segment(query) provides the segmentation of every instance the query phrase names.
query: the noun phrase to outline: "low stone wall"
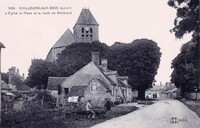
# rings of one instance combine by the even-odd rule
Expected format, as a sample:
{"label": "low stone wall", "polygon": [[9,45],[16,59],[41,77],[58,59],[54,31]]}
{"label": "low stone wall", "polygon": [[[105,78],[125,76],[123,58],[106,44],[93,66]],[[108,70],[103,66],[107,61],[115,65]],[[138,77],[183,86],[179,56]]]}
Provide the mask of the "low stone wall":
{"label": "low stone wall", "polygon": [[199,101],[200,97],[200,93],[187,93],[186,96],[186,98],[193,100],[198,99]]}

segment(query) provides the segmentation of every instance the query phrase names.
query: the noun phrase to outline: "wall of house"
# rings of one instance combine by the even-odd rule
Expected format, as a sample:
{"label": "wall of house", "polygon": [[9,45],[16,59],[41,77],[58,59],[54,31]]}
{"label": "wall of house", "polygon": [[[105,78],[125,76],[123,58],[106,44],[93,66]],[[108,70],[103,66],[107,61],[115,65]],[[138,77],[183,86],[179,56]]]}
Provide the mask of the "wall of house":
{"label": "wall of house", "polygon": [[113,96],[111,96],[111,92],[106,92],[106,90],[103,85],[100,84],[98,90],[99,91],[95,93],[91,92],[90,87],[90,85],[88,86],[84,92],[84,101],[87,102],[89,100],[93,101],[92,102],[95,106],[99,106],[100,107],[104,105],[105,98],[107,98],[111,100],[111,101],[113,100]]}

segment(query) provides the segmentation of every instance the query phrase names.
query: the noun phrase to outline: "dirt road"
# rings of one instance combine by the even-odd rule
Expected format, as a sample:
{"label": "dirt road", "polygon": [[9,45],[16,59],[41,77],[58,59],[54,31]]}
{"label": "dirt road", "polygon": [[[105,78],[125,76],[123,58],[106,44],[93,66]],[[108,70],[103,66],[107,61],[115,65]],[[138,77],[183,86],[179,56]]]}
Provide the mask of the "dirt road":
{"label": "dirt road", "polygon": [[194,112],[189,109],[182,103],[176,100],[161,100],[150,106],[147,106],[131,113],[127,114],[127,115],[112,119],[100,124],[98,124],[92,127],[93,128],[200,128],[200,119]]}

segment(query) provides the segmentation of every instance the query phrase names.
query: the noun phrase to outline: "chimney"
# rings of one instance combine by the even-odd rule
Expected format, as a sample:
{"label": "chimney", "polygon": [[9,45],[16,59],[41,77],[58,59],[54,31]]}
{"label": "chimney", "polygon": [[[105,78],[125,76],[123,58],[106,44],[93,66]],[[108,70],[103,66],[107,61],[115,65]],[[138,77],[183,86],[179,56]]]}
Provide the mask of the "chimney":
{"label": "chimney", "polygon": [[8,78],[9,76],[8,80],[9,78],[8,83],[11,84],[12,84],[12,79],[14,76],[16,69],[15,67],[11,67],[8,72]]}
{"label": "chimney", "polygon": [[99,52],[92,52],[92,62],[97,66],[99,66]]}
{"label": "chimney", "polygon": [[108,64],[107,59],[102,59],[101,62],[101,66],[105,72],[107,69]]}

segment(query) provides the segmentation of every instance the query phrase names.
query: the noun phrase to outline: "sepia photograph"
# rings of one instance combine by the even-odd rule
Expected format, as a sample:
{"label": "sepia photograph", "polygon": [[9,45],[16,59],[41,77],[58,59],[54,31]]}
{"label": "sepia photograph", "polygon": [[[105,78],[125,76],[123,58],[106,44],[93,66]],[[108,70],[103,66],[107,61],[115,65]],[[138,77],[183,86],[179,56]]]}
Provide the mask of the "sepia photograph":
{"label": "sepia photograph", "polygon": [[0,127],[3,128],[200,128],[200,23],[200,0],[100,0],[0,0]]}

